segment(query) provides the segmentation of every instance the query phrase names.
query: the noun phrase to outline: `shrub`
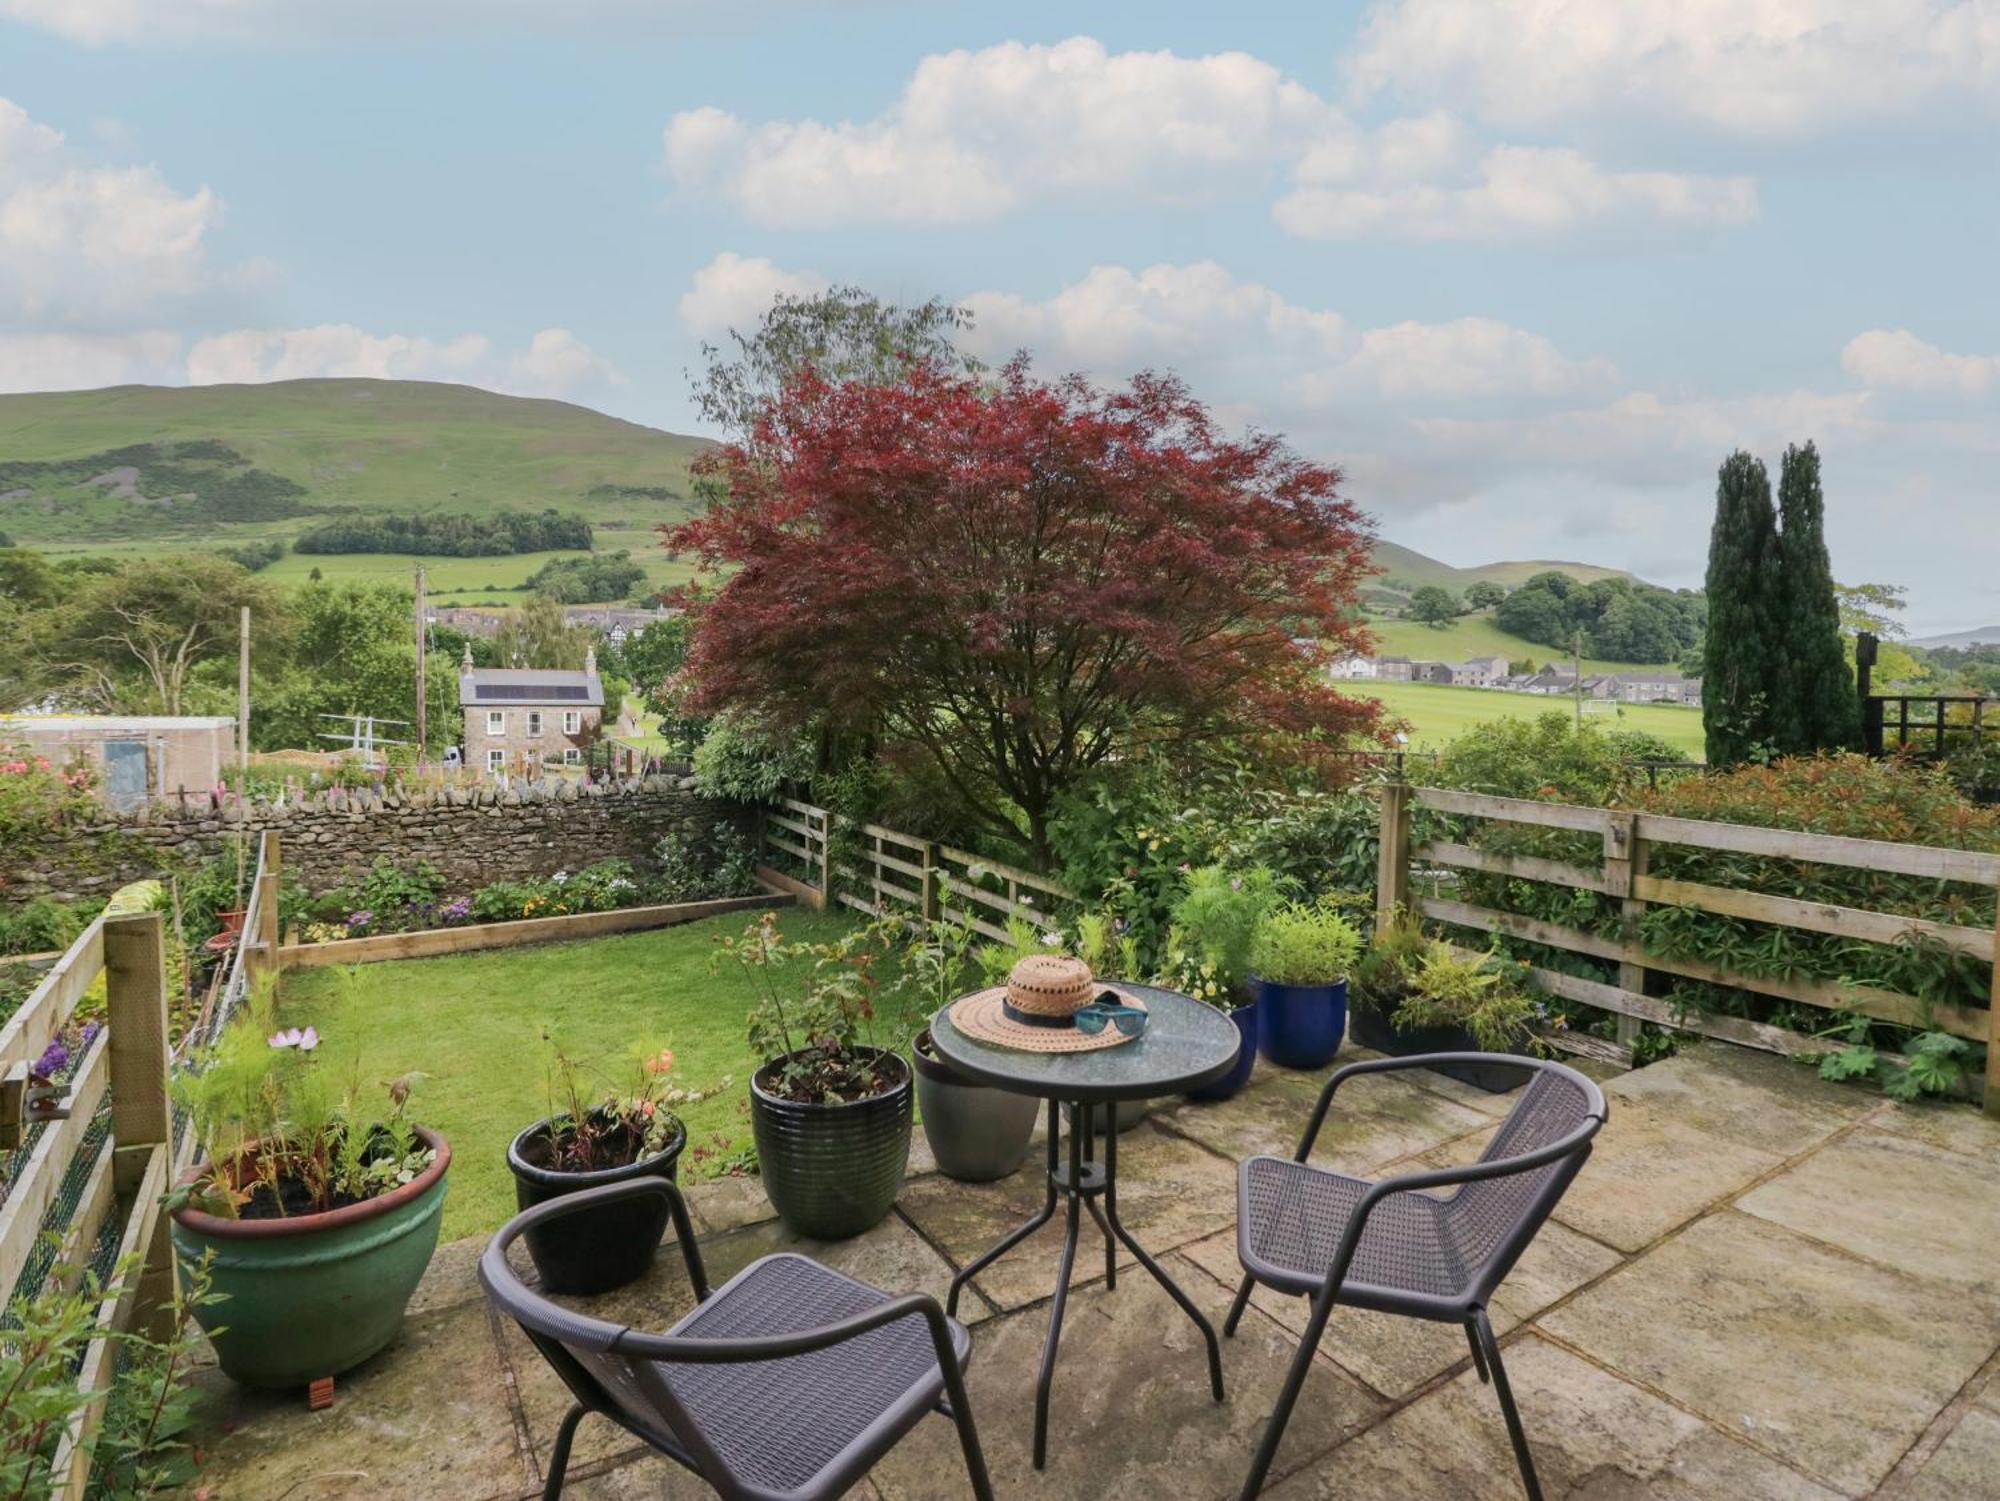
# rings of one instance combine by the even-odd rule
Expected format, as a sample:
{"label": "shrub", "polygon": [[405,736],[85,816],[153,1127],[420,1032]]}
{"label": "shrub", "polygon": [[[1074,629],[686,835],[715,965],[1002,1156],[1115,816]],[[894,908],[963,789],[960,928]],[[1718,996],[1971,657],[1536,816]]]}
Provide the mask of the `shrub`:
{"label": "shrub", "polygon": [[1581,802],[1601,807],[1645,779],[1640,763],[1649,760],[1679,761],[1684,758],[1667,742],[1643,733],[1604,730],[1588,722],[1579,727],[1569,713],[1550,711],[1529,720],[1503,719],[1476,726],[1449,744],[1439,760],[1438,777],[1441,785],[1505,796]]}
{"label": "shrub", "polygon": [[94,914],[94,904],[66,904],[47,897],[38,897],[10,913],[0,913],[0,954],[23,954],[65,949],[79,936]]}
{"label": "shrub", "polygon": [[655,880],[659,900],[671,903],[754,894],[759,888],[755,873],[756,853],[749,835],[729,821],[717,821],[699,839],[679,832],[666,834],[655,845],[652,857],[657,873]]}
{"label": "shrub", "polygon": [[1279,985],[1331,985],[1349,976],[1362,949],[1360,932],[1330,901],[1313,904],[1291,903],[1269,912],[1256,927],[1250,948],[1249,965],[1258,978]]}
{"label": "shrub", "polygon": [[1260,923],[1281,898],[1280,882],[1276,874],[1263,866],[1234,871],[1217,864],[1196,869],[1187,875],[1184,892],[1172,911],[1174,926],[1184,933],[1195,949],[1216,968],[1227,987],[1241,989],[1249,972],[1253,939]]}
{"label": "shrub", "polygon": [[487,884],[474,893],[471,899],[471,917],[478,922],[492,922],[519,919],[536,894],[536,887],[533,883],[503,880]]}
{"label": "shrub", "polygon": [[1409,977],[1409,987],[1392,1017],[1399,1030],[1456,1026],[1469,1031],[1480,1048],[1496,1053],[1517,1048],[1530,1038],[1529,1023],[1539,1010],[1534,1000],[1493,953],[1463,953],[1443,940],[1429,940]]}
{"label": "shrub", "polygon": [[812,773],[810,749],[800,740],[765,730],[739,715],[723,714],[712,721],[693,757],[693,773],[698,789],[706,795],[741,802],[765,803],[779,796],[788,782],[801,781]]}

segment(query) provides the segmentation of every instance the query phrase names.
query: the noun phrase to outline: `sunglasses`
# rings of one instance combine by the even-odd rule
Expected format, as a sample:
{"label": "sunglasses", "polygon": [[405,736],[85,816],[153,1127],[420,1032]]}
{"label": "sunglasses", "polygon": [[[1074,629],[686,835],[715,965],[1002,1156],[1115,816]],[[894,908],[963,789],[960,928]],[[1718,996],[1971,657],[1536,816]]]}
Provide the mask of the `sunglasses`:
{"label": "sunglasses", "polygon": [[1118,1032],[1127,1037],[1136,1037],[1144,1032],[1149,1015],[1145,1010],[1108,999],[1099,998],[1074,1012],[1073,1020],[1077,1029],[1090,1037],[1101,1034],[1108,1025],[1115,1025]]}

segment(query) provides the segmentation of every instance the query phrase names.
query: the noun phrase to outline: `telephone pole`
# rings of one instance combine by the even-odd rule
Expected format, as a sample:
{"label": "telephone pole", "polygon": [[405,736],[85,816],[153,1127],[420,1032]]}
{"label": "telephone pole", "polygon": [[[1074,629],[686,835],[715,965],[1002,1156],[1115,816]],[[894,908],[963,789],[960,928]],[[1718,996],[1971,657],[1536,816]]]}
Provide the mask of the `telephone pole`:
{"label": "telephone pole", "polygon": [[1573,639],[1573,685],[1576,727],[1581,731],[1583,724],[1583,687],[1581,677],[1581,656],[1582,634],[1578,632]]}
{"label": "telephone pole", "polygon": [[415,568],[416,698],[415,721],[416,759],[420,767],[426,757],[427,688],[427,654],[426,579],[424,566],[420,563]]}

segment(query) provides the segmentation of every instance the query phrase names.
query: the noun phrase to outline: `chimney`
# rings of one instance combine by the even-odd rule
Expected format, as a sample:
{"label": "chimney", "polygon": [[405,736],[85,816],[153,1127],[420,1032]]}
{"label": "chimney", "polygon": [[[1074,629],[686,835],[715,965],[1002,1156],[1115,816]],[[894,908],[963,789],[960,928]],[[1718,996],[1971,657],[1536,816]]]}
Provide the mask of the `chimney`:
{"label": "chimney", "polygon": [[464,645],[461,661],[461,677],[474,672],[474,662],[469,637]]}
{"label": "chimney", "polygon": [[595,675],[598,670],[594,641],[586,648],[586,656],[584,664],[584,670],[586,674]]}

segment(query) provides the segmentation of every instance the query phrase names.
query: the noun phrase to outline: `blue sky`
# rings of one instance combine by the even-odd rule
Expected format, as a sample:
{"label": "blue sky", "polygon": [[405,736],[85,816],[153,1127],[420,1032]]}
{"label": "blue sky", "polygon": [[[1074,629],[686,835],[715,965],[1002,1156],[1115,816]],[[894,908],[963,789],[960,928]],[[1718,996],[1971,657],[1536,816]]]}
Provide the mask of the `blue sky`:
{"label": "blue sky", "polygon": [[892,297],[952,296],[973,306],[981,353],[1029,347],[1043,365],[1115,379],[1145,366],[1175,368],[1231,419],[1276,429],[1349,471],[1349,489],[1394,539],[1458,564],[1537,555],[1618,564],[1668,584],[1699,582],[1716,463],[1738,445],[1776,461],[1787,440],[1822,446],[1837,574],[1907,586],[1918,630],[2000,621],[2000,8],[1980,0],[1390,0],[1332,6],[777,4],[620,0],[0,0],[0,390],[360,373],[456,380],[570,399],[670,429],[695,430],[684,379],[701,339],[750,320],[771,292],[853,280]]}

